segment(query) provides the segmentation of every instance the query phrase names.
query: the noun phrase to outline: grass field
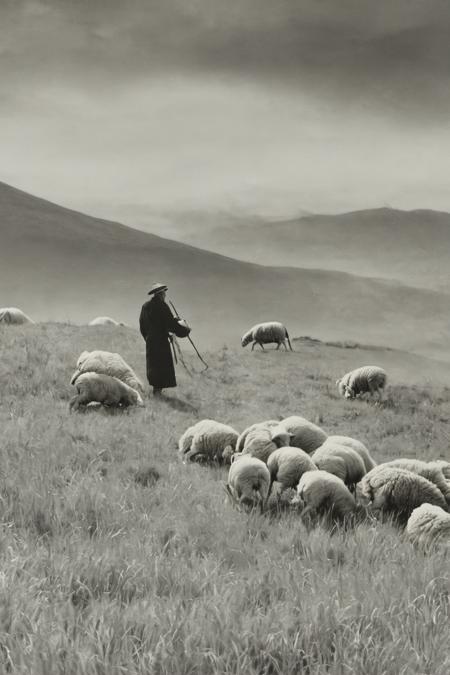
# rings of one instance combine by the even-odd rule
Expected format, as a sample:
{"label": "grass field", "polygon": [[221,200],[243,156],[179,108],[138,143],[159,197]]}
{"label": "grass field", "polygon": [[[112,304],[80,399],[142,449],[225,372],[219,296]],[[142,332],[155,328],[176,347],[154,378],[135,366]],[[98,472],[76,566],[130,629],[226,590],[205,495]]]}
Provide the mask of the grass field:
{"label": "grass field", "polygon": [[[191,378],[179,367],[179,387],[168,402],[147,399],[146,408],[112,412],[101,409],[69,415],[68,402],[73,393],[69,380],[81,350],[99,348],[118,352],[145,378],[144,342],[133,330],[45,325],[0,330],[0,419],[1,441],[0,486],[1,529],[0,550],[0,673],[66,674],[185,674],[232,673],[247,675],[314,673],[373,675],[400,674],[448,675],[450,671],[450,554],[442,550],[426,555],[414,549],[393,525],[366,523],[349,530],[306,529],[294,512],[277,517],[237,512],[226,499],[223,486],[228,470],[181,464],[176,451],[177,438],[191,423],[207,416],[231,424],[239,431],[252,422],[298,413],[321,425],[329,433],[343,433],[365,441],[377,461],[400,456],[449,457],[450,390],[408,370],[408,379],[392,379],[384,407],[338,398],[334,382],[356,353],[336,347],[296,342],[296,352],[253,353],[226,348],[208,355],[209,371]],[[187,361],[198,370],[200,365],[188,354]]]}

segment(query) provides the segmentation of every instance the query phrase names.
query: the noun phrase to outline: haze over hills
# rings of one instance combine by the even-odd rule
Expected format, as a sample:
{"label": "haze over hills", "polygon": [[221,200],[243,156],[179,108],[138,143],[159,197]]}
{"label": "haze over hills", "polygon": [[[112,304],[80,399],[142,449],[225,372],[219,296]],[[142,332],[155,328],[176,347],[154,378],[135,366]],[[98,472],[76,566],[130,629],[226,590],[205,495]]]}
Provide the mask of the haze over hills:
{"label": "haze over hills", "polygon": [[83,323],[102,313],[136,326],[141,305],[152,282],[159,280],[169,284],[171,298],[194,327],[192,336],[199,346],[214,347],[225,343],[239,344],[240,335],[255,322],[274,319],[285,322],[291,335],[314,335],[323,339],[350,340],[414,350],[433,356],[447,357],[449,297],[443,293],[407,287],[398,283],[361,277],[332,271],[269,267],[239,261],[63,208],[0,183],[0,306],[15,305],[37,320],[71,321]]}
{"label": "haze over hills", "polygon": [[269,222],[259,219],[226,218],[220,213],[216,225],[214,214],[210,214],[209,222],[200,221],[196,231],[192,226],[197,217],[195,213],[179,217],[187,222],[188,226],[181,238],[185,242],[240,259],[267,265],[303,267],[342,271],[364,276],[398,280],[409,285],[450,292],[450,213],[429,210],[404,211],[388,208],[380,208],[333,215],[308,215],[287,221]]}

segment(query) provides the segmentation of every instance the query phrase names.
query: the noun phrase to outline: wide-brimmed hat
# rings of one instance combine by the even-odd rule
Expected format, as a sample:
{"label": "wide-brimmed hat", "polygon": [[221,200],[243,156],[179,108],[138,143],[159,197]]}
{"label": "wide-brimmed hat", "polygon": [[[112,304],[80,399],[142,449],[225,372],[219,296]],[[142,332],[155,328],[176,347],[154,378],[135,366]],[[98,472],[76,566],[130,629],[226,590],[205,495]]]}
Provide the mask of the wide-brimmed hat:
{"label": "wide-brimmed hat", "polygon": [[147,293],[150,295],[155,295],[161,292],[169,290],[168,289],[168,287],[164,284],[158,282],[153,284],[149,292]]}

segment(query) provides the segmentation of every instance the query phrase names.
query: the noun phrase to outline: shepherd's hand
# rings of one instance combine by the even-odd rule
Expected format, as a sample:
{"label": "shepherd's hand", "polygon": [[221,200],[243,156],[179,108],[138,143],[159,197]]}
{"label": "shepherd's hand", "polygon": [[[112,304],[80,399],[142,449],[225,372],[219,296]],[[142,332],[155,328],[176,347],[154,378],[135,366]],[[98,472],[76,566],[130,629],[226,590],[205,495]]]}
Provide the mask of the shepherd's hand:
{"label": "shepherd's hand", "polygon": [[181,326],[187,329],[189,329],[190,332],[191,330],[191,328],[190,327],[184,319],[180,319],[178,322]]}

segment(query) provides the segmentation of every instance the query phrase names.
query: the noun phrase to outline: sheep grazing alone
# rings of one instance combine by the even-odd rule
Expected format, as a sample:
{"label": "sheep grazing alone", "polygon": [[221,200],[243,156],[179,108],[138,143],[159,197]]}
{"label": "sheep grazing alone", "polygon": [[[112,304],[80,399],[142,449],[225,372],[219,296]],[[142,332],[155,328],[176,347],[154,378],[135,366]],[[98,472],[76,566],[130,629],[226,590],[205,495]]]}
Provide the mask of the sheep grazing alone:
{"label": "sheep grazing alone", "polygon": [[86,351],[82,353],[78,359],[76,369],[71,379],[71,384],[74,384],[81,373],[90,372],[95,372],[112,376],[117,378],[133,388],[143,393],[144,389],[143,384],[131,367],[129,366],[119,354],[100,350],[95,350],[91,352]]}
{"label": "sheep grazing alone", "polygon": [[381,467],[394,467],[407,470],[422,476],[433,483],[440,491],[443,495],[448,506],[450,506],[450,482],[445,477],[439,463],[427,462],[421,460],[415,459],[400,458],[378,465]]}
{"label": "sheep grazing alone", "polygon": [[313,452],[326,441],[327,435],[320,427],[300,416],[293,415],[283,419],[278,424],[278,428],[272,433],[276,434],[278,429],[283,429],[290,434],[290,441],[289,445],[300,448],[310,454]]}
{"label": "sheep grazing alone", "polygon": [[279,492],[281,492],[289,488],[296,488],[301,477],[306,471],[312,471],[317,468],[308,454],[299,448],[287,446],[279,448],[271,453],[267,461],[267,465],[271,475],[271,486],[275,481],[281,484]]}
{"label": "sheep grazing alone", "polygon": [[401,524],[405,524],[414,509],[424,503],[429,503],[440,507],[446,510],[446,502],[441,492],[433,483],[422,476],[402,468],[390,467],[380,465],[365,475],[358,485],[358,495],[369,504],[371,510],[392,516]]}
{"label": "sheep grazing alone", "polygon": [[228,477],[227,490],[233,501],[247,508],[253,508],[258,506],[263,510],[268,496],[270,481],[270,473],[265,463],[255,457],[247,455],[235,456],[229,471]]}
{"label": "sheep grazing alone", "polygon": [[15,307],[9,307],[5,308],[0,308],[0,324],[10,325],[33,324],[36,323],[21,310]]}
{"label": "sheep grazing alone", "polygon": [[129,386],[117,378],[108,375],[91,372],[87,372],[80,375],[76,380],[75,384],[78,394],[71,399],[70,404],[70,410],[78,410],[80,406],[86,406],[92,402],[96,402],[101,403],[106,406],[119,406],[126,407],[134,405],[143,406],[144,404],[139,392]]}
{"label": "sheep grazing alone", "polygon": [[309,513],[317,515],[322,515],[329,513],[333,519],[342,519],[354,512],[356,509],[356,503],[354,498],[341,479],[334,475],[322,470],[306,471],[301,477],[297,489],[298,501],[304,505],[302,512],[302,517]]}
{"label": "sheep grazing alone", "polygon": [[205,419],[188,428],[180,438],[178,446],[183,459],[188,461],[230,463],[238,436],[238,432],[230,426],[210,419]]}
{"label": "sheep grazing alone", "polygon": [[352,448],[360,456],[364,463],[365,468],[367,472],[374,468],[377,464],[370,454],[368,448],[360,441],[351,437],[338,435],[330,435],[323,444],[325,446],[328,444],[337,444]]}
{"label": "sheep grazing alone", "polygon": [[358,453],[350,447],[334,443],[328,442],[316,450],[311,456],[311,458],[317,468],[328,472],[335,475],[341,479],[349,489],[354,490],[357,484],[366,473],[364,462]]}
{"label": "sheep grazing alone", "polygon": [[408,520],[406,527],[406,532],[409,539],[415,544],[422,548],[428,549],[432,546],[442,544],[450,546],[450,514],[446,512],[438,506],[427,503],[425,503],[414,509]]}
{"label": "sheep grazing alone", "polygon": [[257,324],[244,334],[241,339],[242,348],[252,342],[252,352],[257,343],[264,350],[264,344],[277,343],[277,351],[282,343],[287,352],[286,339],[292,352],[293,351],[287,329],[282,323],[273,321]]}
{"label": "sheep grazing alone", "polygon": [[242,451],[247,437],[249,433],[255,429],[262,428],[266,428],[270,429],[279,426],[279,420],[268,420],[253,424],[248,427],[240,434],[236,443],[236,447],[235,449],[237,453]]}
{"label": "sheep grazing alone", "polygon": [[387,377],[385,370],[377,366],[363,366],[346,374],[341,379],[336,381],[340,394],[347,398],[354,398],[368,392],[371,396],[377,394],[380,400],[386,383]]}
{"label": "sheep grazing alone", "polygon": [[117,326],[123,326],[124,324],[118,322],[111,318],[107,316],[100,316],[95,318],[88,323],[89,326],[102,326],[106,325]]}

